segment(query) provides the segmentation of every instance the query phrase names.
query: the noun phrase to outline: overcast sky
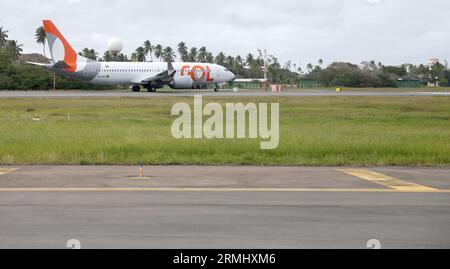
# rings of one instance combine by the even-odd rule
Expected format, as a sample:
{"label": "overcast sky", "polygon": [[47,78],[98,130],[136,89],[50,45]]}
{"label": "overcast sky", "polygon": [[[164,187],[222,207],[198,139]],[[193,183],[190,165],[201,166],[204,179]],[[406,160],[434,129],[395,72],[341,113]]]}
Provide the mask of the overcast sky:
{"label": "overcast sky", "polygon": [[20,0],[0,0],[0,25],[9,30],[10,38],[19,40],[23,45],[26,53],[43,51],[34,41],[34,30],[41,25],[41,19],[52,19],[78,52],[87,46],[103,53],[110,38],[119,37],[124,43],[124,52],[128,54],[148,39],[154,44],[158,43],[175,47],[182,40],[189,46],[205,46],[215,54],[223,50],[227,54],[244,56],[249,52],[257,54],[257,48],[266,48],[284,64],[289,59],[304,66],[309,62],[316,63],[320,57],[327,63],[335,61],[350,61],[356,63],[372,59],[388,64],[415,63],[424,63],[430,58],[450,59],[450,1],[446,0],[232,0],[219,1],[191,0],[153,1],[149,0]]}

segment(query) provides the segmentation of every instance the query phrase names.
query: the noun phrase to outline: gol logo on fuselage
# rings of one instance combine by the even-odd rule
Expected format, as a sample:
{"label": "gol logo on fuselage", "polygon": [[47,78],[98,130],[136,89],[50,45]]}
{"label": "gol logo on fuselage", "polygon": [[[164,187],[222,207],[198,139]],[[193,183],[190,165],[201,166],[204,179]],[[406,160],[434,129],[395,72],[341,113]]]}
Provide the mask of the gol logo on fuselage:
{"label": "gol logo on fuselage", "polygon": [[[191,76],[192,80],[195,81],[203,81],[210,82],[215,80],[211,76],[211,70],[209,66],[204,67],[199,65],[194,66],[192,69],[190,67],[190,65],[185,65],[180,69],[181,76],[187,75]],[[186,69],[187,69],[191,71],[186,72]]]}

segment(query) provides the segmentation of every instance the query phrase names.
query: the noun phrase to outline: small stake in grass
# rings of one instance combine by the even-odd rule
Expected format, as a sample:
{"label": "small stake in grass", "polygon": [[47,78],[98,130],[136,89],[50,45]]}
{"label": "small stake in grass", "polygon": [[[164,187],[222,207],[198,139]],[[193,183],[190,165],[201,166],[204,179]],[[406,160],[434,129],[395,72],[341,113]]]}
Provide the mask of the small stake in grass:
{"label": "small stake in grass", "polygon": [[142,179],[143,175],[143,161],[140,161],[140,168],[139,177],[141,177]]}

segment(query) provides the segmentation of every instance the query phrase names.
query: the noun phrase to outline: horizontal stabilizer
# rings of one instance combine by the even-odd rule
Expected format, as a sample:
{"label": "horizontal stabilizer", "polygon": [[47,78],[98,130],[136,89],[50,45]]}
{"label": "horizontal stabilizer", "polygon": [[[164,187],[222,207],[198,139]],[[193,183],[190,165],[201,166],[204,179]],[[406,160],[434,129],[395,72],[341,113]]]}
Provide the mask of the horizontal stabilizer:
{"label": "horizontal stabilizer", "polygon": [[59,69],[64,70],[62,69],[72,68],[68,64],[63,61],[60,61],[55,64],[47,64],[32,62],[27,62],[25,63],[29,64],[42,67],[49,69]]}
{"label": "horizontal stabilizer", "polygon": [[47,67],[49,65],[47,64],[42,63],[30,62],[26,62],[26,64],[34,65],[43,67]]}

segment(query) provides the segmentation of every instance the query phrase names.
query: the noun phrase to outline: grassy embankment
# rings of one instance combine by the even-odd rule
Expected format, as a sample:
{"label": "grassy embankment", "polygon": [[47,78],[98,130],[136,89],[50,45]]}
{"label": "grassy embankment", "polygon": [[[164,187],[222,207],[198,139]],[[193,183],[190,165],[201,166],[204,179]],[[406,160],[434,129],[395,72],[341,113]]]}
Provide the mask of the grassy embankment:
{"label": "grassy embankment", "polygon": [[[423,166],[450,165],[450,97],[315,97],[293,98],[286,97],[272,98],[204,98],[204,103],[211,101],[223,103],[230,102],[280,102],[280,147],[271,151],[260,150],[259,140],[176,140],[172,138],[170,128],[174,117],[169,114],[173,104],[180,101],[192,103],[192,98],[167,97],[146,99],[0,99],[0,164],[136,164],[140,159],[149,164],[227,164],[340,165],[404,165]],[[32,116],[39,116],[42,121],[32,121]]]}

